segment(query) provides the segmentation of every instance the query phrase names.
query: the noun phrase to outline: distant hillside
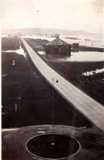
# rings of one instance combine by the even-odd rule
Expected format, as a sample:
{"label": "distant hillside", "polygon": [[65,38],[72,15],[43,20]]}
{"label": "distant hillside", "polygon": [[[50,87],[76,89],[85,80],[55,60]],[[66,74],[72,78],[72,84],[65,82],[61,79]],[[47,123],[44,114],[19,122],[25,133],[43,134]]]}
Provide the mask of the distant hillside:
{"label": "distant hillside", "polygon": [[9,34],[13,34],[11,33],[15,34],[30,35],[35,35],[33,34],[38,35],[50,35],[51,36],[55,34],[70,35],[76,35],[76,36],[80,35],[84,36],[82,35],[87,36],[92,36],[96,37],[99,35],[95,33],[85,32],[87,31],[76,30],[78,31],[70,30],[56,29],[41,28],[23,28],[21,29],[13,29],[3,30],[3,34],[6,34],[4,33]]}

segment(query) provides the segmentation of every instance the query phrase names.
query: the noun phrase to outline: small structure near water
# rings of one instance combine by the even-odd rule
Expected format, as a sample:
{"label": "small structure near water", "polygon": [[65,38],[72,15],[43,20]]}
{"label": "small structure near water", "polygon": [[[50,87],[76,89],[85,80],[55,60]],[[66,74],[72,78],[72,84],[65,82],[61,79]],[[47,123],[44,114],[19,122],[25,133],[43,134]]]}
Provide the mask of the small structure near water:
{"label": "small structure near water", "polygon": [[47,55],[62,56],[70,56],[71,54],[71,45],[65,42],[59,38],[59,35],[56,35],[56,38],[52,41],[47,43],[44,47]]}
{"label": "small structure near water", "polygon": [[79,50],[79,43],[73,43],[72,46],[71,50],[74,52],[78,52]]}

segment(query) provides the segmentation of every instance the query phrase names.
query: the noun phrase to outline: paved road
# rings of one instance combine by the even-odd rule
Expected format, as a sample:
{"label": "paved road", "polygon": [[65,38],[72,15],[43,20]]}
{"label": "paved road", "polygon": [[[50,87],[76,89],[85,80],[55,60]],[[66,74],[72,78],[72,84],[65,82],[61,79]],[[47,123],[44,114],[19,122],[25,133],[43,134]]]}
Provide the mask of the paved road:
{"label": "paved road", "polygon": [[104,106],[103,106],[87,95],[76,87],[66,80],[56,72],[43,61],[37,54],[28,44],[23,38],[22,40],[23,44],[29,55],[33,63],[37,68],[39,71],[53,88],[58,92],[70,103],[79,111],[85,116],[99,128],[104,131]]}

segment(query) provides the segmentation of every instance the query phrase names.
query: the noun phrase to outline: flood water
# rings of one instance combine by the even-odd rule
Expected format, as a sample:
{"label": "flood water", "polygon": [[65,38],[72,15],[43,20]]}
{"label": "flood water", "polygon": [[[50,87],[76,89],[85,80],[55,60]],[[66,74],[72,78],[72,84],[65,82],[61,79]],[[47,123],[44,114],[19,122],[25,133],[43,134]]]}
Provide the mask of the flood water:
{"label": "flood water", "polygon": [[[104,133],[96,127],[86,118],[74,108],[72,104],[66,102],[66,100],[60,95],[51,87],[33,64],[30,59],[26,51],[22,47],[19,42],[18,46],[14,51],[9,44],[5,47],[10,49],[2,50],[2,124],[3,132],[2,147],[3,151],[2,154],[3,160],[9,160],[13,159],[20,160],[24,159],[28,160],[37,159],[70,159],[86,160],[84,159],[93,160],[104,160]],[[96,100],[103,104],[104,104],[104,76],[103,72],[104,64],[103,57],[104,59],[104,53],[89,53],[87,52],[83,53],[80,52],[76,53],[72,53],[71,57],[63,58],[47,57],[45,53],[40,55],[49,66],[50,66],[57,72],[69,81],[85,92]],[[96,71],[94,75],[92,74],[87,77],[88,73],[93,72]],[[12,47],[15,48],[15,45]]]}
{"label": "flood water", "polygon": [[[49,85],[32,64],[30,60],[22,48],[21,48],[17,50],[11,50],[3,51],[2,54],[2,76],[2,95],[3,115],[3,119],[2,123],[4,128],[13,127],[32,125],[39,124],[64,124],[78,126],[91,126],[92,124],[82,115],[75,110],[72,105],[67,103],[55,90]],[[14,64],[15,61],[15,66]]]}

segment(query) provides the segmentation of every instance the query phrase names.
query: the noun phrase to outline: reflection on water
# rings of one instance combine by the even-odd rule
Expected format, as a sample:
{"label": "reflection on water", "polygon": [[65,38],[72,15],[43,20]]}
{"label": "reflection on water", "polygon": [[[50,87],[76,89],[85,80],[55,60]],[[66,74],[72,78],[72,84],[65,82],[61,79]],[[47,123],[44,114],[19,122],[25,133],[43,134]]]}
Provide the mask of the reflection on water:
{"label": "reflection on water", "polygon": [[46,55],[46,52],[44,51],[38,51],[38,54],[41,55]]}
{"label": "reflection on water", "polygon": [[83,52],[79,51],[81,52],[73,52],[72,51],[71,56],[62,58],[58,58],[51,56],[47,58],[49,58],[49,62],[50,61],[57,62],[55,61],[60,62],[103,62],[104,60],[104,52],[86,52],[88,51],[85,52],[81,51]]}
{"label": "reflection on water", "polygon": [[104,61],[104,53],[96,52],[76,52],[78,53],[73,53],[72,52],[71,57],[68,58],[68,61]]}
{"label": "reflection on water", "polygon": [[[7,50],[4,52],[9,53],[14,52],[21,55],[26,56],[24,50],[20,47],[19,49],[15,50]],[[3,52],[3,51],[2,50],[2,52]]]}
{"label": "reflection on water", "polygon": [[91,76],[95,74],[102,73],[104,73],[104,68],[100,69],[98,69],[91,71],[82,73],[82,75],[87,76]]}
{"label": "reflection on water", "polygon": [[20,47],[17,51],[16,49],[16,53],[21,55],[26,56],[24,50]]}

